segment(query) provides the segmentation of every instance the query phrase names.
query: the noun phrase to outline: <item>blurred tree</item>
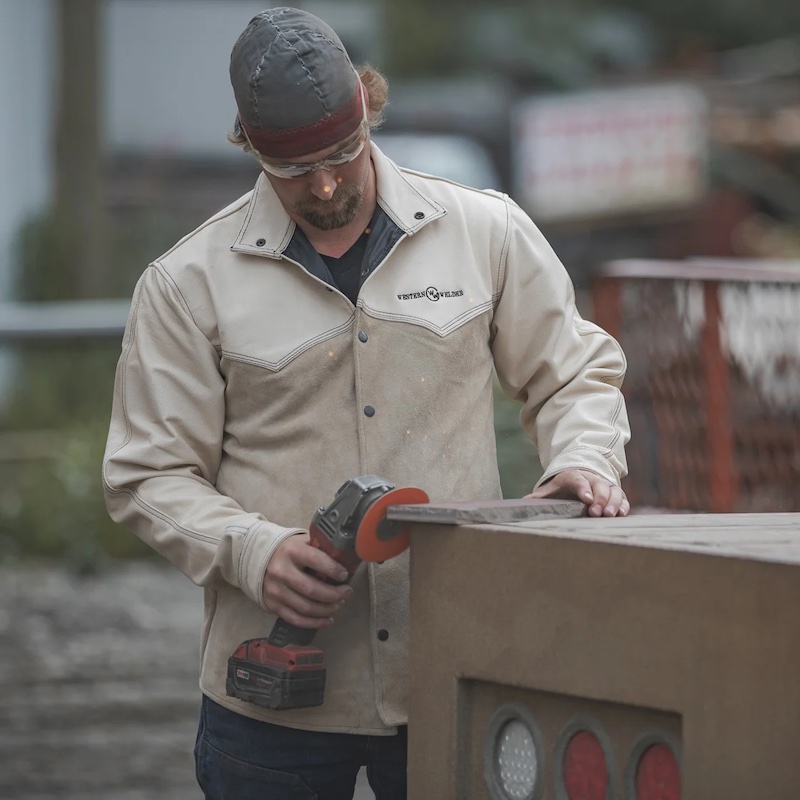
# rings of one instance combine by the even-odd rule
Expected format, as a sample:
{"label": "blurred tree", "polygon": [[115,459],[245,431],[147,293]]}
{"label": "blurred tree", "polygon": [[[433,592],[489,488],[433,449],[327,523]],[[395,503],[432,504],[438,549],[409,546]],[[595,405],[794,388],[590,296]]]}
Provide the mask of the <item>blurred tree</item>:
{"label": "blurred tree", "polygon": [[689,46],[695,46],[699,43],[712,50],[726,49],[766,41],[791,35],[800,35],[800,4],[795,0],[771,0],[768,8],[755,0],[709,0],[699,3],[694,0],[675,0],[667,4],[659,0],[605,0],[606,6],[630,9],[648,18],[659,29],[664,45],[665,56],[669,57],[680,54]]}
{"label": "blurred tree", "polygon": [[532,490],[543,472],[536,448],[523,432],[519,420],[521,404],[511,400],[503,394],[498,381],[494,380],[494,416],[498,462],[503,498],[520,498]]}
{"label": "blurred tree", "polygon": [[[385,68],[390,76],[410,77],[433,76],[443,77],[457,73],[464,69],[470,53],[465,53],[461,34],[462,14],[455,13],[449,0],[441,0],[436,6],[423,0],[406,0],[402,3],[384,2],[384,18],[387,32],[387,52]],[[470,2],[464,2],[464,7],[470,6]]]}
{"label": "blurred tree", "polygon": [[56,79],[56,107],[54,147],[55,199],[51,236],[62,268],[70,278],[68,291],[71,296],[83,298],[101,297],[106,295],[105,266],[105,234],[100,111],[101,15],[104,0],[58,0],[58,37],[59,53]]}

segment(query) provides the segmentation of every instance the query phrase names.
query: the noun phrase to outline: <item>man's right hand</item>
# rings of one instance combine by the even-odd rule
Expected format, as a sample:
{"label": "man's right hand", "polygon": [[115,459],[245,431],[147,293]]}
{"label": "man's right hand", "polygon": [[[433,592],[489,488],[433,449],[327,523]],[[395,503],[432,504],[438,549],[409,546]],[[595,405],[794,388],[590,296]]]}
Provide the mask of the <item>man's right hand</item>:
{"label": "man's right hand", "polygon": [[350,586],[329,584],[307,571],[307,569],[340,583],[347,580],[348,573],[342,566],[321,550],[309,544],[309,533],[292,535],[280,544],[268,563],[262,587],[264,602],[268,610],[290,623],[303,628],[318,629],[332,624],[334,614],[352,593]]}

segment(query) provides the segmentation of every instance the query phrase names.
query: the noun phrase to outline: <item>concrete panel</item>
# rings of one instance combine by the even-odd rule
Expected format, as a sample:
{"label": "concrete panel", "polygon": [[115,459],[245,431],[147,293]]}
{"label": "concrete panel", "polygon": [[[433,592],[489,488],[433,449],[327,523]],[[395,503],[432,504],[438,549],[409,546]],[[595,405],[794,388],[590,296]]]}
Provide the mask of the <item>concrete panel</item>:
{"label": "concrete panel", "polygon": [[800,514],[642,516],[623,519],[557,519],[508,525],[414,526],[412,530],[410,780],[410,798],[488,799],[481,758],[491,716],[502,704],[517,703],[538,722],[544,768],[538,799],[562,798],[557,789],[565,728],[576,715],[590,715],[608,741],[612,800],[635,797],[625,789],[626,770],[637,741],[653,730],[661,732],[680,760],[683,799],[794,798],[800,781],[800,617]]}

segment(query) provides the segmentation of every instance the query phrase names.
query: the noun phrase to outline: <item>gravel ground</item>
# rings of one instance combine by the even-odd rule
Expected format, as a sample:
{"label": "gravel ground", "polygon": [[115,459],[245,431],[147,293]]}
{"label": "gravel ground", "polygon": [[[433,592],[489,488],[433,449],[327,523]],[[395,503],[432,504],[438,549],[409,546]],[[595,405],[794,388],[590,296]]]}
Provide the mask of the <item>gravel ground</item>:
{"label": "gravel ground", "polygon": [[[203,800],[195,781],[192,755],[198,706],[198,647],[202,610],[202,591],[168,566],[139,562],[115,566],[96,576],[79,577],[54,567],[32,566],[0,566],[0,797],[6,800]],[[373,796],[361,774],[354,800],[371,800]]]}

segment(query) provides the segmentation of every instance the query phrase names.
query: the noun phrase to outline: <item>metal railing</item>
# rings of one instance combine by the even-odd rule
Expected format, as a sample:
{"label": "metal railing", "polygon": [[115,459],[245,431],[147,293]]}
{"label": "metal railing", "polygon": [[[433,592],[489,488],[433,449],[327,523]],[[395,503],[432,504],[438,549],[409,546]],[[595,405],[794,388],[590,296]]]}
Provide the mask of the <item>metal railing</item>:
{"label": "metal railing", "polygon": [[0,302],[0,343],[44,339],[99,338],[121,336],[124,330],[130,306],[130,300],[83,300],[73,301],[30,303]]}

